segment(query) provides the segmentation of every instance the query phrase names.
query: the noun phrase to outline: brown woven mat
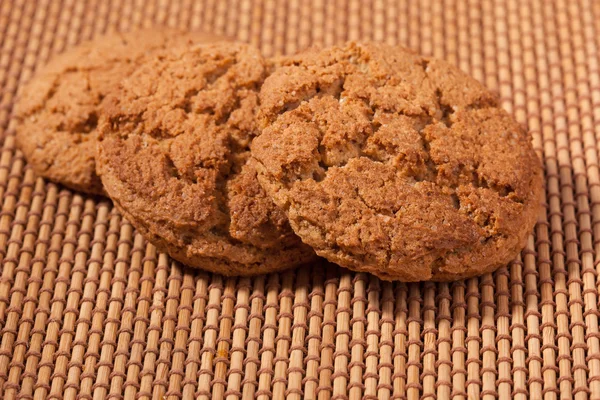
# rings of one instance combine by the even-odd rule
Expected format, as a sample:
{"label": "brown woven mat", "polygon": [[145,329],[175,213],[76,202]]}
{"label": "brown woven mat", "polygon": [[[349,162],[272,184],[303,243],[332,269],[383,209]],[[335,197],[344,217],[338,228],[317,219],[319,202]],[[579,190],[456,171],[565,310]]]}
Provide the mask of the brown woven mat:
{"label": "brown woven mat", "polygon": [[[144,1],[2,0],[0,4],[0,131],[3,139],[0,155],[0,397],[89,399],[165,397],[306,398],[458,398],[600,398],[599,285],[596,254],[600,245],[600,172],[598,161],[600,126],[600,1],[528,1],[325,1]],[[402,44],[451,61],[499,93],[504,107],[529,128],[546,167],[546,207],[522,257],[493,275],[451,284],[393,284],[340,269],[323,271],[319,266],[250,279],[229,279],[181,268],[144,241],[107,201],[98,202],[36,178],[14,147],[11,113],[15,93],[37,65],[79,41],[112,30],[123,30],[156,24],[207,29],[256,44],[268,55],[293,52],[312,43],[330,44],[348,39],[369,39]]]}

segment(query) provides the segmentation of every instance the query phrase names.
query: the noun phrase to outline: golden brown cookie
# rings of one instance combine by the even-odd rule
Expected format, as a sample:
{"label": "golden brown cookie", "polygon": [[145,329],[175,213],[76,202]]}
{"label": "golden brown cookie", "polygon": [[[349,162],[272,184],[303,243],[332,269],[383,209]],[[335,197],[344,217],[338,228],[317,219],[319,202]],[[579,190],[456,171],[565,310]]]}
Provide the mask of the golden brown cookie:
{"label": "golden brown cookie", "polygon": [[252,153],[260,182],[278,206],[285,210],[294,231],[321,256],[353,270],[370,272],[383,279],[412,281],[460,279],[490,271],[510,261],[523,247],[536,219],[542,187],[542,169],[526,131],[499,107],[494,97],[479,83],[445,62],[421,56],[403,48],[379,44],[348,44],[323,50],[312,49],[278,62],[283,65],[266,79],[261,91],[260,122],[264,130],[252,144]]}
{"label": "golden brown cookie", "polygon": [[188,265],[227,275],[251,275],[284,269],[315,259],[314,251],[302,243],[292,231],[283,212],[276,207],[258,183],[254,169],[248,164],[250,143],[257,132],[255,113],[258,102],[258,92],[265,76],[265,63],[258,50],[248,45],[222,42],[211,45],[186,46],[160,53],[122,82],[120,90],[105,99],[99,135],[97,161],[98,171],[107,192],[119,209],[146,238],[174,258]]}
{"label": "golden brown cookie", "polygon": [[137,68],[143,58],[160,49],[168,48],[182,42],[220,40],[215,36],[199,33],[190,33],[164,28],[154,28],[123,34],[115,34],[88,41],[54,58],[35,75],[24,88],[16,108],[17,125],[16,130],[17,144],[37,174],[76,190],[94,194],[103,194],[102,185],[95,172],[94,154],[96,129],[99,118],[99,109],[101,101],[114,85]]}

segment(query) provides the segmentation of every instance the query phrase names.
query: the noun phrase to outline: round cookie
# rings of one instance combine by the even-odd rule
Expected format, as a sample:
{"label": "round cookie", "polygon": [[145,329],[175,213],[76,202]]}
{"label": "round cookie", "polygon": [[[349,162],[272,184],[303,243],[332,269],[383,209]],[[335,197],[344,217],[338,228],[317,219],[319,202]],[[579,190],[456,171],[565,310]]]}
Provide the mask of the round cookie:
{"label": "round cookie", "polygon": [[155,28],[122,34],[117,33],[86,42],[57,56],[35,74],[25,87],[16,106],[16,136],[17,144],[36,173],[73,189],[93,194],[104,194],[101,182],[95,172],[95,138],[101,101],[114,85],[137,68],[143,58],[153,51],[170,47],[180,42],[220,40],[215,36],[199,33],[191,33],[165,28]]}
{"label": "round cookie", "polygon": [[120,89],[105,99],[98,140],[97,165],[105,189],[117,207],[147,239],[163,251],[185,264],[226,275],[252,275],[285,269],[315,259],[314,251],[302,243],[290,228],[284,213],[277,208],[258,183],[255,170],[247,162],[250,157],[249,144],[258,131],[255,118],[259,89],[265,77],[265,63],[258,50],[248,45],[222,42],[209,45],[185,46],[160,53],[128,78],[122,81]]}
{"label": "round cookie", "polygon": [[386,280],[422,281],[466,278],[490,271],[512,260],[524,245],[537,217],[542,189],[542,169],[527,132],[498,106],[495,98],[479,83],[445,62],[421,56],[404,48],[385,45],[349,43],[343,46],[321,50],[312,49],[280,61],[280,67],[266,79],[261,91],[259,119],[263,132],[252,144],[252,154],[259,181],[278,206],[285,210],[294,231],[321,256],[353,270],[370,272]]}

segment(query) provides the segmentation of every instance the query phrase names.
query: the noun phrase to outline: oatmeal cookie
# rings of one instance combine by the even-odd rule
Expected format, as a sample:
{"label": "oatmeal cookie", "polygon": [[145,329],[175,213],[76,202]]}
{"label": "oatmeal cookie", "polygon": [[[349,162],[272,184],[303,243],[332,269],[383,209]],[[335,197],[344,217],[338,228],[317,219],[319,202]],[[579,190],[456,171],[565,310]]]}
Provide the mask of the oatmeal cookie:
{"label": "oatmeal cookie", "polygon": [[527,132],[498,105],[496,98],[479,83],[446,62],[421,56],[405,48],[378,44],[349,44],[322,50],[314,49],[277,61],[281,65],[266,80],[261,90],[259,120],[263,132],[252,144],[252,154],[260,183],[287,215],[294,231],[322,257],[353,270],[370,272],[386,280],[422,281],[459,279],[482,274],[509,262],[521,250],[536,220],[542,188],[542,169]]}
{"label": "oatmeal cookie", "polygon": [[258,131],[255,116],[258,103],[258,92],[266,74],[264,61],[258,50],[248,45],[222,42],[211,45],[190,45],[162,52],[121,83],[121,88],[105,99],[98,139],[97,166],[105,189],[117,207],[145,237],[159,248],[185,264],[226,275],[252,275],[284,269],[315,259],[314,251],[302,243],[290,228],[285,215],[266,194],[256,179],[256,172],[249,163],[249,146]]}
{"label": "oatmeal cookie", "polygon": [[124,34],[116,33],[85,42],[57,56],[37,72],[24,88],[17,104],[15,114],[17,119],[16,134],[17,144],[37,174],[76,190],[93,194],[103,194],[101,182],[95,172],[95,139],[101,101],[120,80],[138,68],[143,59],[158,50],[171,47],[177,43],[191,41],[198,42],[220,40],[216,36],[200,33],[190,33],[164,28],[154,28]]}

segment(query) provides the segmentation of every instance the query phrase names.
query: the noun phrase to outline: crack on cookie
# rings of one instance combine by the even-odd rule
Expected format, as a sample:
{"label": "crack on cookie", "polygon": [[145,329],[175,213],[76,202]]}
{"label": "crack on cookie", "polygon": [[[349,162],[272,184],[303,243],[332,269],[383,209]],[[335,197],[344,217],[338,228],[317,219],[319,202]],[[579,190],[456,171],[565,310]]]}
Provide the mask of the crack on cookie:
{"label": "crack on cookie", "polygon": [[146,135],[155,139],[160,140],[168,140],[173,138],[174,137],[170,134],[168,130],[162,127],[155,127],[148,132],[142,133],[142,135]]}
{"label": "crack on cookie", "polygon": [[[209,85],[214,85],[216,81],[225,75],[229,72],[232,66],[234,66],[237,60],[227,60],[226,64],[221,66],[217,66],[215,70],[211,72],[204,77]],[[217,59],[212,61],[218,61]]]}
{"label": "crack on cookie", "polygon": [[[327,238],[327,229],[319,224],[316,224],[308,218],[302,215],[297,214],[294,222],[298,225],[298,228],[293,228],[296,232],[301,226],[303,222],[312,228],[316,229],[319,233],[320,240],[327,241],[327,242],[331,240]],[[332,240],[333,245],[339,249],[339,246],[335,240]]]}
{"label": "crack on cookie", "polygon": [[165,161],[164,168],[167,173],[170,177],[182,180],[182,177],[175,165],[174,162],[168,153],[164,152],[165,157]]}
{"label": "crack on cookie", "polygon": [[[329,239],[327,237],[328,229],[312,222],[306,218],[300,217],[309,223],[311,227],[315,228],[321,232],[322,239],[330,243],[330,250],[338,254],[343,253],[342,248],[338,243],[337,238]],[[384,253],[385,259],[384,265],[389,265],[391,258],[392,251],[391,250],[391,240],[385,243],[385,249]],[[335,216],[334,221],[339,220],[339,211],[342,205],[342,198],[338,196],[334,197],[335,205]],[[366,263],[367,255],[363,254],[355,254],[355,256],[360,257],[362,261],[359,265],[364,266]],[[368,204],[362,196],[358,193],[358,189],[356,189],[356,196],[369,208],[370,208]],[[389,236],[399,232],[388,232],[386,229],[385,233]],[[359,233],[358,238],[362,245],[364,241]],[[385,215],[388,216],[393,217],[391,214],[386,213]],[[357,219],[354,224],[358,223]]]}
{"label": "crack on cookie", "polygon": [[[241,105],[241,100],[240,96],[236,95],[234,98],[234,105],[230,106],[226,113],[215,121],[216,126],[228,124],[234,111],[240,109]],[[244,146],[245,148],[249,150],[249,146]],[[229,129],[238,129],[232,127]]]}
{"label": "crack on cookie", "polygon": [[524,200],[519,196],[517,195],[515,190],[512,185],[508,184],[504,185],[500,185],[489,181],[490,180],[481,174],[475,169],[473,176],[473,186],[477,188],[493,190],[499,197],[504,198],[510,197],[510,200],[517,203],[523,204]]}
{"label": "crack on cookie", "polygon": [[[216,110],[213,104],[208,107],[198,108],[194,108],[194,98],[201,92],[214,87],[217,81],[224,76],[228,74],[235,62],[235,60],[228,60],[227,65],[215,67],[217,68],[205,76],[207,85],[190,89],[185,92],[182,104],[176,106],[177,108],[181,108],[186,114],[204,114],[210,116],[216,116]],[[235,102],[224,115],[214,121],[217,125],[221,125],[227,122],[231,116],[232,110],[239,108],[239,96],[235,95]]]}
{"label": "crack on cookie", "polygon": [[346,81],[346,76],[341,76],[333,82],[327,85],[322,85],[318,84],[316,88],[317,97],[323,95],[323,96],[328,95],[334,97],[338,102],[341,100],[341,96],[344,90],[344,86]]}
{"label": "crack on cookie", "polygon": [[61,121],[57,127],[56,126],[57,131],[63,132],[67,131],[74,134],[89,134],[97,128],[99,119],[98,114],[96,110],[94,110],[83,120],[77,122],[74,126],[70,127],[66,127],[65,121]]}
{"label": "crack on cookie", "polygon": [[[187,91],[184,95],[183,104],[179,105],[178,107],[182,109],[183,109],[186,114],[191,114],[196,112],[193,108],[193,98],[198,95],[203,88],[194,88],[192,89]],[[210,109],[209,108],[210,113],[208,114],[213,115],[214,115],[214,110]]]}
{"label": "crack on cookie", "polygon": [[387,210],[381,208],[377,208],[371,205],[362,195],[359,188],[355,187],[354,189],[356,197],[366,206],[370,209],[374,209],[378,214],[384,215],[384,216],[393,218],[398,211],[397,209]]}
{"label": "crack on cookie", "polygon": [[436,88],[435,91],[436,98],[442,114],[440,120],[446,127],[451,128],[453,124],[452,117],[455,111],[451,106],[443,103],[442,100],[442,94],[440,88]]}
{"label": "crack on cookie", "polygon": [[[130,134],[134,134],[134,132],[131,132],[125,128],[125,132],[121,132],[121,128],[128,123],[130,123],[135,126],[138,126],[143,123],[142,114],[121,114],[111,115],[110,112],[105,112],[106,120],[109,129],[107,130],[116,134],[122,138],[127,138]],[[157,133],[158,137],[162,137],[163,133],[157,128],[153,131],[157,132],[150,132],[147,134],[153,138],[153,133]],[[98,136],[98,140],[102,142],[104,135],[101,128]]]}
{"label": "crack on cookie", "polygon": [[426,156],[425,165],[428,173],[424,176],[420,176],[416,174],[413,175],[413,178],[418,181],[428,181],[436,183],[436,178],[438,175],[438,171],[437,166],[433,160],[431,156],[431,144],[424,133],[424,128],[430,125],[432,121],[430,117],[428,117],[427,121],[423,126],[416,130],[421,137],[423,144],[423,150]]}
{"label": "crack on cookie", "polygon": [[341,96],[343,92],[343,88],[345,83],[346,76],[339,77],[334,83],[326,85],[320,82],[317,82],[313,93],[310,91],[300,98],[294,101],[285,102],[280,108],[277,114],[279,115],[296,110],[300,105],[313,99],[314,98],[318,98],[326,96],[331,96],[337,100],[338,102],[342,100]]}
{"label": "crack on cookie", "polygon": [[450,195],[450,196],[452,200],[452,204],[453,206],[456,210],[460,210],[461,206],[461,202],[459,197],[455,192]]}

